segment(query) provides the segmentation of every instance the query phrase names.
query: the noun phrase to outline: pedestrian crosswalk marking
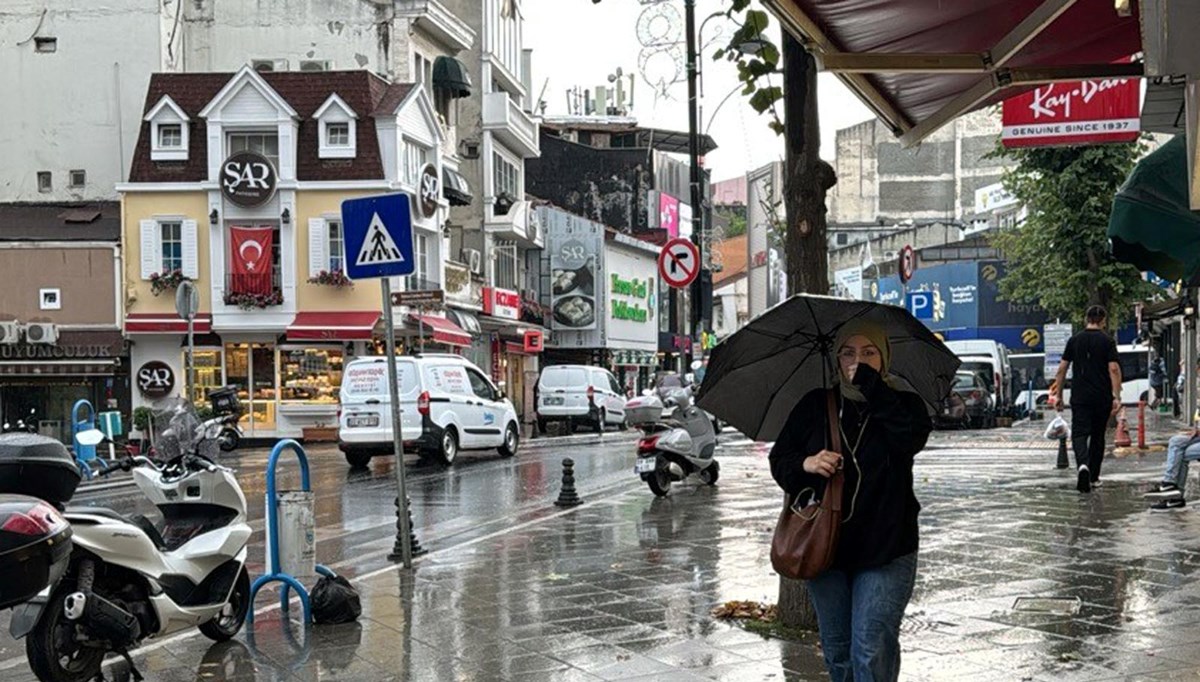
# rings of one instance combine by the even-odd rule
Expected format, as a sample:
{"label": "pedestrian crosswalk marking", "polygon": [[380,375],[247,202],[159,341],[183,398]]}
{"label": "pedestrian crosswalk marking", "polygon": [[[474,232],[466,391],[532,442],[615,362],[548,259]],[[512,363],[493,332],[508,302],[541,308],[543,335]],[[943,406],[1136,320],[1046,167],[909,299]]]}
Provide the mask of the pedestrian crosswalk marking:
{"label": "pedestrian crosswalk marking", "polygon": [[404,259],[394,240],[378,214],[374,213],[368,228],[366,237],[354,263],[358,266],[371,265],[381,265],[391,263],[403,263]]}

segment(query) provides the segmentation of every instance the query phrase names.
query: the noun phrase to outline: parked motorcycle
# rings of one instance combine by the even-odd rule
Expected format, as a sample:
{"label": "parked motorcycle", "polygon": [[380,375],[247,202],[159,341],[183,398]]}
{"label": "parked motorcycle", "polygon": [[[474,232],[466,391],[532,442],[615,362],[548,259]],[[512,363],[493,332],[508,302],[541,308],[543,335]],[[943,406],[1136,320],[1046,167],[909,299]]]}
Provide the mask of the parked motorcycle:
{"label": "parked motorcycle", "polygon": [[240,414],[227,414],[215,416],[203,422],[202,427],[207,434],[213,434],[217,441],[219,448],[222,452],[229,452],[234,450],[239,446],[241,437],[243,433],[240,423]]}
{"label": "parked motorcycle", "polygon": [[[16,638],[26,637],[26,652],[31,669],[42,682],[85,682],[96,678],[106,655],[113,652],[127,659],[135,680],[141,680],[127,652],[145,640],[194,626],[213,641],[227,641],[240,631],[250,605],[250,579],[245,565],[250,531],[246,515],[246,499],[231,471],[212,460],[216,445],[188,402],[179,398],[157,421],[167,425],[156,431],[159,463],[141,456],[126,456],[105,465],[98,473],[103,477],[118,471],[131,471],[136,486],[160,511],[164,519],[156,525],[143,517],[130,518],[100,507],[67,508],[65,515],[73,530],[74,547],[69,567],[60,580],[14,611],[10,633]],[[100,444],[104,434],[94,430],[78,435],[84,444]]]}
{"label": "parked motorcycle", "polygon": [[34,433],[38,433],[38,421],[36,418],[36,409],[30,409],[27,417],[18,419],[15,424],[5,421],[0,427],[0,433],[11,433],[15,432]]}
{"label": "parked motorcycle", "polygon": [[232,387],[223,387],[209,392],[208,397],[213,413],[213,417],[203,423],[206,431],[216,429],[219,447],[222,452],[230,452],[237,448],[244,433],[240,424],[240,419],[244,411],[238,398],[236,389]]}
{"label": "parked motorcycle", "polygon": [[[691,391],[687,388],[677,388],[668,392],[666,401],[653,391],[647,391],[645,396],[627,402],[626,415],[628,424],[640,428],[644,435],[638,442],[638,457],[635,463],[635,471],[655,495],[661,497],[667,495],[673,482],[681,481],[691,474],[697,474],[701,482],[713,486],[719,478],[719,463],[715,460],[716,434],[709,416],[692,404]],[[663,417],[667,410],[671,416]]]}

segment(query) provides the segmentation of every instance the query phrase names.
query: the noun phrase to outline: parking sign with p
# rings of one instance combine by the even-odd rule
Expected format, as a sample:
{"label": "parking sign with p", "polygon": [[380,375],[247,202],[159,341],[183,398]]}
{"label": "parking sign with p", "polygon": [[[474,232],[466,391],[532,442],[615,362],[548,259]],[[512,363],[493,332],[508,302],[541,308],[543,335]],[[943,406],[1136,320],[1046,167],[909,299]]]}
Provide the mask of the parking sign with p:
{"label": "parking sign with p", "polygon": [[917,319],[923,321],[932,320],[934,316],[934,297],[932,292],[924,291],[910,292],[907,295],[908,311]]}

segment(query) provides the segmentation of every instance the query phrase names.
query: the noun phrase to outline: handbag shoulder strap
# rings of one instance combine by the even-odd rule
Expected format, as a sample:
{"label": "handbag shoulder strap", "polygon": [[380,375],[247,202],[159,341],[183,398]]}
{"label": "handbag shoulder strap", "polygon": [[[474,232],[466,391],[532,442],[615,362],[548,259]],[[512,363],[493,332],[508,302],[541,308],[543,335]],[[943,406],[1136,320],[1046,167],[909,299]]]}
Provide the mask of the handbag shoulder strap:
{"label": "handbag shoulder strap", "polygon": [[838,414],[836,391],[830,389],[827,393],[827,410],[830,438],[830,452],[842,453],[842,446]]}

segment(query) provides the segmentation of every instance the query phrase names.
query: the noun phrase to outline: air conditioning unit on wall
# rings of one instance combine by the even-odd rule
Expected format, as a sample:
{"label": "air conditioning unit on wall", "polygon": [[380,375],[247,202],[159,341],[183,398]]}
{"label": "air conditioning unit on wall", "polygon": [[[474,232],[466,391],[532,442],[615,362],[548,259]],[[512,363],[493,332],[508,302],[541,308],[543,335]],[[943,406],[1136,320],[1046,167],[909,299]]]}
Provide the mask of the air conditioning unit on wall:
{"label": "air conditioning unit on wall", "polygon": [[2,321],[0,324],[0,344],[15,344],[19,342],[21,329],[18,321]]}
{"label": "air conditioning unit on wall", "polygon": [[26,341],[31,344],[53,344],[57,342],[59,335],[58,329],[54,324],[48,323],[30,323],[25,326],[25,333]]}
{"label": "air conditioning unit on wall", "polygon": [[473,249],[463,249],[462,253],[462,257],[471,272],[477,275],[482,275],[482,254],[479,250]]}

